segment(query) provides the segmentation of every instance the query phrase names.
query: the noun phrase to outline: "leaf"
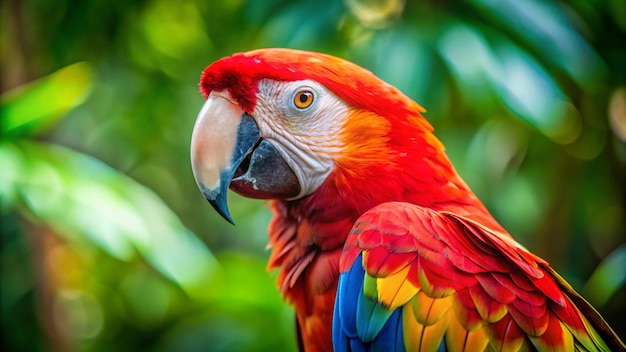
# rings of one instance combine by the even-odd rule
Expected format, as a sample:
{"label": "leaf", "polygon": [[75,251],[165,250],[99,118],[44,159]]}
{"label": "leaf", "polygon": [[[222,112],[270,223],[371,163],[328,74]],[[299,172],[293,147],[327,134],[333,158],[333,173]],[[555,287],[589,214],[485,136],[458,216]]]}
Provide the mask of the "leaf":
{"label": "leaf", "polygon": [[615,293],[617,293],[626,283],[626,245],[621,245],[606,257],[595,270],[581,291],[586,298],[596,307],[603,307]]}
{"label": "leaf", "polygon": [[490,0],[474,0],[470,2],[476,7],[477,11],[485,14],[487,19],[494,22],[500,32],[510,33],[509,37],[519,37],[519,43],[527,43],[530,47],[529,52],[534,52],[537,59],[555,66],[562,70],[583,89],[588,89],[596,84],[600,73],[604,73],[605,69],[601,60],[588,41],[576,29],[580,25],[577,21],[577,17],[569,15],[567,5],[545,1],[531,0],[522,2],[511,0],[500,1]]}
{"label": "leaf", "polygon": [[3,172],[0,178],[0,196],[19,210],[33,221],[44,223],[62,235],[74,240],[88,241],[120,260],[129,261],[138,252],[160,273],[178,284],[190,294],[198,293],[212,275],[217,262],[204,244],[191,232],[185,228],[176,215],[150,190],[92,157],[59,146],[23,141],[25,142],[0,144],[0,161],[12,161],[8,165],[20,167],[16,172]]}
{"label": "leaf", "polygon": [[3,111],[3,117],[1,127],[2,138],[11,137],[20,137],[40,133],[50,127],[70,110],[84,101],[91,89],[92,75],[92,67],[86,63],[80,62],[65,67],[45,77],[39,79],[24,86],[15,89],[0,96],[0,106]]}
{"label": "leaf", "polygon": [[454,74],[466,100],[473,106],[487,104],[493,100],[494,93],[505,106],[517,116],[557,143],[567,144],[577,139],[581,132],[581,121],[578,113],[555,80],[537,60],[506,38],[495,36],[490,44],[477,28],[460,23],[451,26],[442,34],[438,48],[442,57],[447,63]]}

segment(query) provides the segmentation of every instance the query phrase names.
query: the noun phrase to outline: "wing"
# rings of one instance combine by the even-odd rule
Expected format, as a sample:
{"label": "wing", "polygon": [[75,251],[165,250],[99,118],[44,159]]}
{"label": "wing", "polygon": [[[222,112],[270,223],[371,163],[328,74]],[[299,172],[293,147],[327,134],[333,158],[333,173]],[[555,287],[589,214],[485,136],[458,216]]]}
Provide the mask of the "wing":
{"label": "wing", "polygon": [[[391,202],[379,205],[363,215],[354,226],[345,245],[340,264],[341,271],[333,319],[333,343],[336,351],[480,351],[484,350],[505,351],[531,350],[550,351],[609,351],[608,343],[614,344],[612,350],[623,350],[624,346],[598,314],[542,260],[527,251],[504,234],[499,234],[468,219],[448,212],[439,212],[407,203]],[[575,304],[582,305],[581,311]]]}

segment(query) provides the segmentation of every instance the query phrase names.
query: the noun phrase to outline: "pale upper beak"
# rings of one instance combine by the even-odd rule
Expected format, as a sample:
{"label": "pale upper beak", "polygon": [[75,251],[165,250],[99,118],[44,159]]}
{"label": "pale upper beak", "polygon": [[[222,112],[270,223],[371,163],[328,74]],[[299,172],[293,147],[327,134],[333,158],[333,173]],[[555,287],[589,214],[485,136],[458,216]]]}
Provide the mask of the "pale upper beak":
{"label": "pale upper beak", "polygon": [[219,214],[229,222],[233,223],[227,204],[227,190],[229,186],[238,193],[251,198],[290,198],[300,194],[300,185],[295,174],[270,142],[263,139],[257,123],[253,117],[242,110],[226,91],[210,93],[197,118],[191,139],[191,160],[194,177],[202,193]]}

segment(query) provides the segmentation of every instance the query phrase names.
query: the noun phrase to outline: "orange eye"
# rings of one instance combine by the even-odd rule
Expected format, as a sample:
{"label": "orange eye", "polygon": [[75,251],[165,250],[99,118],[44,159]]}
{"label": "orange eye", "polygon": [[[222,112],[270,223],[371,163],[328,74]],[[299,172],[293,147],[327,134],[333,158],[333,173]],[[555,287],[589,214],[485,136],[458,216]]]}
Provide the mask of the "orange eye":
{"label": "orange eye", "polygon": [[294,99],[294,103],[297,108],[301,109],[305,109],[311,106],[314,100],[314,95],[312,91],[308,90],[300,90],[295,94]]}

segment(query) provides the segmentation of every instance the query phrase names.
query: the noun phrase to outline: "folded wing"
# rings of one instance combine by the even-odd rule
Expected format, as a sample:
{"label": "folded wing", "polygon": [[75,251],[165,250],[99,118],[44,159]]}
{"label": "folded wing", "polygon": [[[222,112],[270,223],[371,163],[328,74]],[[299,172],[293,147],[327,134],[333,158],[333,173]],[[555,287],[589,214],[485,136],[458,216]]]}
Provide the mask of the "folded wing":
{"label": "folded wing", "polygon": [[333,324],[333,341],[336,350],[435,351],[518,351],[523,350],[558,351],[588,350],[593,351],[620,350],[624,347],[601,317],[544,261],[527,251],[505,234],[500,234],[473,221],[449,212],[440,212],[408,203],[391,202],[380,205],[365,213],[355,224],[345,245],[340,264],[341,271]]}

